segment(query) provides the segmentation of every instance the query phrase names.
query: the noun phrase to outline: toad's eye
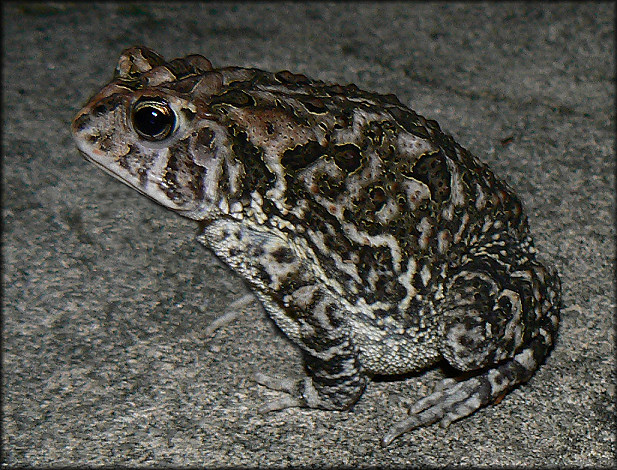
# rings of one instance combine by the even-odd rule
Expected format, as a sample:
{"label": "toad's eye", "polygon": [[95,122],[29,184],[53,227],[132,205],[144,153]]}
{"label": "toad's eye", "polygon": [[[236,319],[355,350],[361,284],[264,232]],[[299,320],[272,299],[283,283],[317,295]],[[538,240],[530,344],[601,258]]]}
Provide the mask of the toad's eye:
{"label": "toad's eye", "polygon": [[174,113],[168,104],[164,101],[149,98],[137,101],[133,107],[131,118],[134,130],[143,138],[150,141],[160,141],[165,139],[174,131],[176,119]]}

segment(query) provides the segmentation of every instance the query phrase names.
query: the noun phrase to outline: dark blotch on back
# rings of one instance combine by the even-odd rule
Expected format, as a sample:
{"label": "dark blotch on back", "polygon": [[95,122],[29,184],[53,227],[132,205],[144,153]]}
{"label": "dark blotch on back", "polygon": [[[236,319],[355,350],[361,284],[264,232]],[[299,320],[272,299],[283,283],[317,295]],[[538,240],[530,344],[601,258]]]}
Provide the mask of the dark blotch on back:
{"label": "dark blotch on back", "polygon": [[275,73],[275,78],[281,83],[287,85],[307,85],[311,83],[311,80],[304,75],[300,74],[295,74],[286,70]]}
{"label": "dark blotch on back", "polygon": [[287,247],[281,247],[272,252],[273,257],[278,263],[285,264],[289,264],[294,262],[296,258],[291,249]]}
{"label": "dark blotch on back", "polygon": [[440,203],[449,199],[450,193],[451,176],[446,161],[446,157],[440,149],[438,152],[424,155],[415,163],[411,170],[410,176],[426,184],[429,188],[432,195],[432,199]]}
{"label": "dark blotch on back", "polygon": [[384,205],[387,201],[388,196],[382,187],[377,186],[373,186],[368,189],[368,195],[370,199],[370,203],[374,206],[374,212],[378,212]]}
{"label": "dark blotch on back", "polygon": [[397,107],[393,107],[389,109],[390,114],[394,117],[397,123],[401,125],[404,129],[413,134],[422,138],[428,139],[430,138],[430,134],[426,127],[422,125],[420,118],[417,114],[409,110]]}
{"label": "dark blotch on back", "polygon": [[345,144],[343,145],[335,145],[333,151],[333,157],[337,166],[348,173],[352,173],[361,166],[362,156],[358,147],[352,144]]}
{"label": "dark blotch on back", "polygon": [[322,156],[325,152],[325,150],[317,141],[311,141],[303,145],[298,145],[285,151],[281,160],[281,165],[289,172],[296,172],[309,166]]}
{"label": "dark blotch on back", "polygon": [[255,102],[253,98],[245,92],[238,90],[231,90],[219,95],[212,96],[211,101],[211,105],[222,104],[228,104],[237,107],[241,107],[254,106]]}
{"label": "dark blotch on back", "polygon": [[297,98],[306,108],[309,112],[317,114],[321,114],[325,113],[329,110],[326,105],[322,99],[317,97],[308,96],[303,96]]}

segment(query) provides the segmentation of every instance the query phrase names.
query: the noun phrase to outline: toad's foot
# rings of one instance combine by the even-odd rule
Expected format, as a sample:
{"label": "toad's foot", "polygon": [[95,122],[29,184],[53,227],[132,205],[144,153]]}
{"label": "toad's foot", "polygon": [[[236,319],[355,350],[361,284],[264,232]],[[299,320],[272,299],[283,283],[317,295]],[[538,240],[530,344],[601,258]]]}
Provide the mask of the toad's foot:
{"label": "toad's foot", "polygon": [[300,407],[305,406],[300,389],[302,380],[298,380],[286,378],[274,378],[261,373],[256,373],[254,377],[259,384],[273,390],[286,392],[286,395],[276,400],[269,402],[258,409],[261,414],[293,407]]}
{"label": "toad's foot", "polygon": [[258,410],[263,413],[294,407],[310,408],[328,410],[348,410],[358,399],[365,387],[365,379],[361,377],[354,378],[353,383],[349,381],[342,382],[336,385],[331,385],[327,388],[322,386],[312,378],[308,376],[302,379],[276,378],[260,373],[255,373],[255,380],[261,385],[273,390],[285,392],[286,395],[263,406]]}
{"label": "toad's foot", "polygon": [[528,380],[537,366],[532,352],[540,340],[536,339],[529,348],[516,355],[513,359],[506,362],[477,376],[461,381],[450,379],[443,380],[432,394],[418,401],[410,410],[410,416],[406,419],[397,423],[386,433],[381,442],[382,446],[387,446],[397,437],[413,429],[439,422],[442,427],[446,427],[455,421],[471,414],[480,408],[499,400],[505,393],[519,384]]}

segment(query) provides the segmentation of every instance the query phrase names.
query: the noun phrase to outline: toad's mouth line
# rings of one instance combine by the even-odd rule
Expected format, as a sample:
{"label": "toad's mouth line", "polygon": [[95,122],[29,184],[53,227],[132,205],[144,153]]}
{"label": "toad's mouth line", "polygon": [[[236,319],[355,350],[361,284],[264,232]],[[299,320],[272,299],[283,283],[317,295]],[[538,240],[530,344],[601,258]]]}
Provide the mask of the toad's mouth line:
{"label": "toad's mouth line", "polygon": [[185,208],[175,205],[171,207],[163,204],[144,189],[125,178],[121,175],[111,170],[101,163],[94,159],[87,153],[80,149],[80,152],[88,162],[92,163],[109,175],[115,179],[145,196],[157,204],[179,213],[190,212],[194,209],[189,208]]}

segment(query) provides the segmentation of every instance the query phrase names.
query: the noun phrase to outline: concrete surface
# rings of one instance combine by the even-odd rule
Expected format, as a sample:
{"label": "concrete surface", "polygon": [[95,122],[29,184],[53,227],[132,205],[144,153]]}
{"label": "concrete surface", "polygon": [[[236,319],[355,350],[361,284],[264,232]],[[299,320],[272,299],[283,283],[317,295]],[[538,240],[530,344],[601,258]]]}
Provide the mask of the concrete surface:
{"label": "concrete surface", "polygon": [[[20,4],[3,2],[3,245],[2,465],[297,466],[577,466],[609,466],[615,454],[614,295],[615,225],[614,3],[286,3]],[[237,320],[210,336],[205,328],[248,292],[244,284],[194,241],[196,225],[162,209],[82,160],[69,135],[69,120],[88,97],[110,78],[121,49],[134,44],[145,44],[172,58],[199,51],[218,65],[236,64],[274,70],[287,69],[330,81],[355,83],[365,89],[394,93],[422,114],[435,119],[516,188],[525,203],[539,251],[559,268],[563,281],[565,306],[557,348],[533,379],[498,403],[446,428],[430,427],[407,434],[383,450],[377,443],[390,424],[406,415],[406,407],[428,392],[441,373],[438,369],[402,380],[374,382],[351,413],[297,410],[259,416],[257,407],[278,395],[257,385],[251,377],[255,371],[294,375],[303,372],[297,351],[277,332],[254,301]]]}

